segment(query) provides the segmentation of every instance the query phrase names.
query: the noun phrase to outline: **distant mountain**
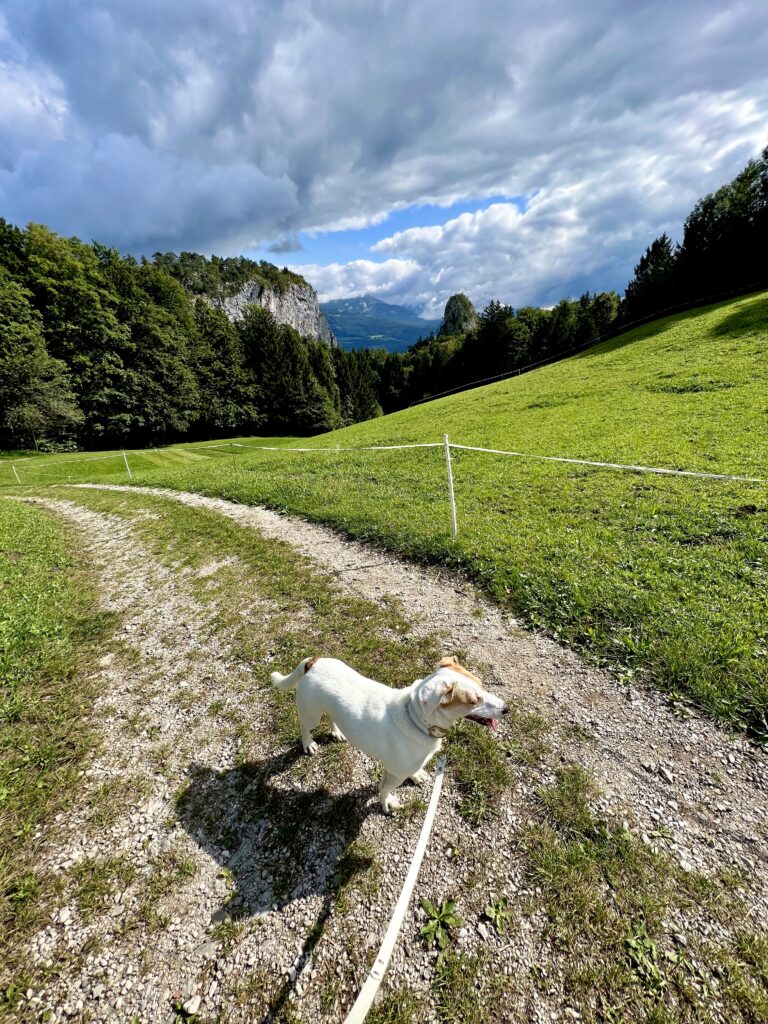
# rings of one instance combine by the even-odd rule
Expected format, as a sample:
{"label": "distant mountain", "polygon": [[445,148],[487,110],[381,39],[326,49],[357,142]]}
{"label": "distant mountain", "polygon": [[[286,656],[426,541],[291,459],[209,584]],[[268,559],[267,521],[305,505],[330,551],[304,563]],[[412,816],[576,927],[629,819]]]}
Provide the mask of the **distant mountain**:
{"label": "distant mountain", "polygon": [[441,320],[425,320],[417,316],[413,309],[384,302],[370,295],[362,297],[336,300],[321,304],[321,308],[341,348],[346,350],[364,348],[384,348],[390,352],[403,352],[420,337],[425,337],[439,328]]}

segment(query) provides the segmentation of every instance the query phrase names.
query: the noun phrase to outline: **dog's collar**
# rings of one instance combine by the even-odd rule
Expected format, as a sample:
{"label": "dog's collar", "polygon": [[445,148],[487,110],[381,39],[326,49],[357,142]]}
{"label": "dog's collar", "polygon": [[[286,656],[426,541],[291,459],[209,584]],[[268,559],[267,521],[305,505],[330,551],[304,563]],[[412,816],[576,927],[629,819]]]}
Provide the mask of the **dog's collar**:
{"label": "dog's collar", "polygon": [[414,725],[431,738],[444,738],[448,733],[448,731],[438,726],[427,726],[415,713],[412,700],[408,700],[407,707],[409,716]]}

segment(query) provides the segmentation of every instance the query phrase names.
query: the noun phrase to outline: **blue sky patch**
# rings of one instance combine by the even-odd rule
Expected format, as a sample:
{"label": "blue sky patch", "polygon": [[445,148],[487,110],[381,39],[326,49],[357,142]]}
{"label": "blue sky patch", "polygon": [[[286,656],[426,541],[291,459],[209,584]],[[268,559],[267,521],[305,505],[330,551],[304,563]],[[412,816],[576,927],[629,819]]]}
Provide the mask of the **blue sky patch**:
{"label": "blue sky patch", "polygon": [[312,233],[298,232],[298,239],[303,249],[282,253],[269,248],[273,240],[254,250],[246,251],[244,255],[254,259],[264,259],[274,263],[290,262],[291,266],[350,262],[354,260],[366,259],[381,262],[388,258],[386,254],[372,253],[372,246],[382,239],[410,228],[441,225],[465,213],[475,213],[499,202],[514,203],[523,212],[526,205],[525,196],[511,197],[498,195],[478,199],[463,200],[446,207],[436,204],[414,205],[392,211],[382,222],[364,228]]}

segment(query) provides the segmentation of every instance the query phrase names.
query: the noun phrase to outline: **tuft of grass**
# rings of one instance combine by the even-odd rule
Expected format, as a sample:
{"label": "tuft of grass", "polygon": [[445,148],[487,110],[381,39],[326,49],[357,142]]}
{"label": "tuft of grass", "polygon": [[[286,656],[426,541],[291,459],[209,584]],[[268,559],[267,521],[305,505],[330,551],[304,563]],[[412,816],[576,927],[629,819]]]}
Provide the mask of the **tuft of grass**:
{"label": "tuft of grass", "polygon": [[724,994],[733,1006],[738,1009],[742,1020],[755,1024],[768,1020],[768,936],[764,933],[741,931],[735,938],[733,945],[729,948],[722,948],[712,951]]}
{"label": "tuft of grass", "polygon": [[[61,883],[40,870],[40,850],[55,832],[55,818],[71,805],[80,791],[79,772],[98,740],[88,721],[96,689],[87,669],[116,626],[116,619],[98,610],[98,597],[86,566],[75,554],[77,541],[48,513],[15,501],[0,500],[0,966],[0,992],[24,990],[34,977],[24,957],[24,940],[48,913]],[[4,996],[0,996],[0,1017],[13,1012]]]}
{"label": "tuft of grass", "polygon": [[[586,1021],[657,1022],[695,1022],[712,1019],[757,1023],[766,980],[766,946],[759,936],[736,938],[716,953],[688,954],[688,946],[697,946],[693,935],[679,946],[678,934],[685,931],[686,915],[695,908],[715,920],[731,925],[744,913],[730,881],[704,877],[681,870],[669,856],[652,852],[626,829],[594,814],[589,804],[596,794],[590,775],[575,765],[559,769],[555,782],[538,790],[539,820],[525,831],[522,842],[528,880],[538,895],[528,910],[543,913],[542,944],[555,968],[570,1004]],[[712,1006],[717,1005],[719,1017],[712,1016]]]}
{"label": "tuft of grass", "polygon": [[476,823],[496,814],[503,794],[512,783],[512,776],[502,749],[494,735],[484,727],[464,722],[455,727],[446,743],[453,776],[462,797],[458,810],[462,816]]}
{"label": "tuft of grass", "polygon": [[377,898],[382,870],[372,846],[358,839],[349,844],[343,851],[337,863],[332,886],[335,892],[335,909],[340,913],[345,913],[350,909],[349,898],[353,891],[359,892],[368,904]]}
{"label": "tuft of grass", "polygon": [[81,917],[86,921],[108,906],[119,887],[124,890],[134,879],[136,874],[134,865],[125,854],[101,859],[87,858],[77,863],[71,870],[71,875],[75,883],[75,897]]}
{"label": "tuft of grass", "polygon": [[171,916],[161,905],[166,898],[189,882],[197,874],[197,865],[193,857],[184,854],[180,849],[172,848],[154,857],[151,862],[149,875],[144,883],[139,904],[136,913],[137,919],[151,931],[160,930],[166,927]]}
{"label": "tuft of grass", "polygon": [[[470,956],[449,949],[437,964],[432,984],[434,1002],[440,1024],[484,1024],[492,1020],[493,1003],[488,992],[482,991],[481,984],[484,977],[482,956]],[[491,989],[498,989],[501,980],[490,978],[489,982]]]}
{"label": "tuft of grass", "polygon": [[385,994],[381,1001],[373,1006],[367,1017],[368,1024],[419,1024],[425,1017],[423,1000],[411,989],[404,988]]}
{"label": "tuft of grass", "polygon": [[140,797],[149,795],[152,790],[152,784],[148,778],[140,776],[132,778],[113,778],[106,781],[94,789],[90,795],[89,822],[95,829],[102,830],[108,828],[117,821],[129,799],[135,800]]}
{"label": "tuft of grass", "polygon": [[504,719],[506,732],[512,734],[503,745],[503,749],[515,763],[530,767],[539,764],[549,749],[544,738],[551,727],[546,719],[537,714],[523,711],[519,708],[511,707]]}

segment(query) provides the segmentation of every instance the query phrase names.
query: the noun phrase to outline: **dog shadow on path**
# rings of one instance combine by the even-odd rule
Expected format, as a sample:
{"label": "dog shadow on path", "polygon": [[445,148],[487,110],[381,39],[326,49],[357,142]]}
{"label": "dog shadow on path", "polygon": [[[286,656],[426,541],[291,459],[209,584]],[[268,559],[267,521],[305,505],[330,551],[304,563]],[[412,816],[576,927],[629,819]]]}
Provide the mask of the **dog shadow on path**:
{"label": "dog shadow on path", "polygon": [[291,769],[304,758],[299,745],[274,756],[222,771],[195,764],[188,771],[189,782],[176,803],[179,821],[199,846],[226,869],[222,882],[223,906],[212,915],[211,925],[246,918],[284,907],[296,899],[319,894],[323,899],[322,910],[309,930],[294,970],[273,994],[263,1024],[279,1019],[294,983],[320,939],[339,892],[352,878],[370,868],[372,861],[352,847],[368,814],[379,812],[371,785],[336,795],[313,781],[300,783]]}

